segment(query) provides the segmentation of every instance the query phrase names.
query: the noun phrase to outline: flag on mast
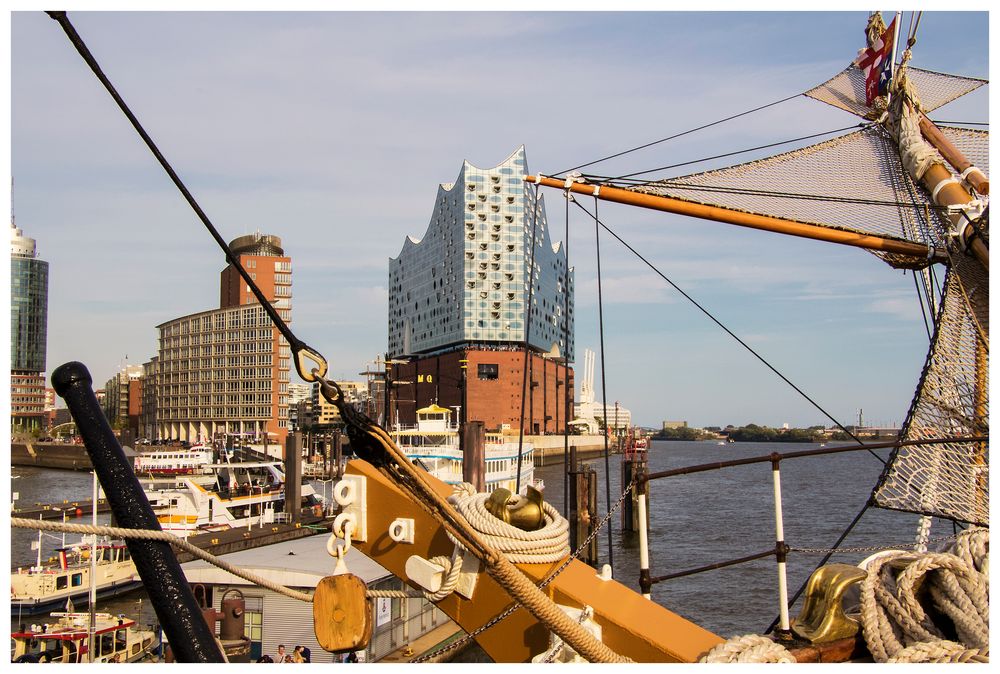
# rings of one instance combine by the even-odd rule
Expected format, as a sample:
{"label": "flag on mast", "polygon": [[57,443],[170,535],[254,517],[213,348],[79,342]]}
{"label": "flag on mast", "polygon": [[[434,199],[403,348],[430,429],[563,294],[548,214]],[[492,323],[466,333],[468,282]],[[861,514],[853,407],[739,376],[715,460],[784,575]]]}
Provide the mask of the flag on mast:
{"label": "flag on mast", "polygon": [[878,96],[887,93],[892,74],[892,67],[893,43],[895,32],[895,17],[873,46],[864,49],[856,62],[865,75],[865,81],[866,105],[871,106]]}

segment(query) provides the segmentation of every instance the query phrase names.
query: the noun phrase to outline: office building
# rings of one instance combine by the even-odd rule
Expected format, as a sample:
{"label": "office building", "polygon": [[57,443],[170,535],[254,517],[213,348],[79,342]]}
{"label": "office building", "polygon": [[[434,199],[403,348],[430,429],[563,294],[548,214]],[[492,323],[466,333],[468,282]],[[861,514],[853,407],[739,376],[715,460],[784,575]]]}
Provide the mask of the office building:
{"label": "office building", "polygon": [[[237,435],[251,442],[284,444],[288,429],[288,395],[291,349],[232,264],[221,271],[219,307],[175,319],[159,325],[159,347],[156,368],[156,425],[158,438],[194,441]],[[258,233],[236,238],[229,244],[233,253],[286,323],[291,323],[292,270],[290,258],[284,254],[279,237]]]}
{"label": "office building", "polygon": [[11,221],[11,273],[10,282],[11,316],[11,427],[13,432],[24,432],[42,429],[45,412],[45,384],[47,329],[48,262],[38,259],[35,240],[25,236]]}

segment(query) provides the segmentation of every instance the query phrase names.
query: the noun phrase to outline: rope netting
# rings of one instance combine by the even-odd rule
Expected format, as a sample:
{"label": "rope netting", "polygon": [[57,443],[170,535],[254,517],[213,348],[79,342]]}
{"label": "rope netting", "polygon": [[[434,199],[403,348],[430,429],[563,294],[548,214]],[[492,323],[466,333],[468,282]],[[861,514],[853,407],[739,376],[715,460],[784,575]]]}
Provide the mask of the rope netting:
{"label": "rope netting", "polygon": [[[915,186],[901,165],[895,142],[881,126],[871,126],[834,139],[763,159],[716,170],[627,187],[634,191],[850,231],[918,242],[941,250],[950,223],[933,204],[928,194]],[[941,127],[942,132],[977,166],[988,173],[988,132],[954,127]],[[920,268],[927,265],[927,259],[875,253],[895,267]]]}
{"label": "rope netting", "polygon": [[[945,289],[938,325],[915,398],[903,427],[902,440],[917,440],[940,436],[944,432],[958,437],[988,435],[988,344],[984,340],[988,327],[988,274],[974,261],[957,257],[945,280]],[[956,442],[947,444],[901,446],[894,451],[873,493],[874,502],[881,507],[939,516],[988,526],[988,442]]]}
{"label": "rope netting", "polygon": [[[839,74],[805,93],[805,95],[862,117],[870,117],[873,109],[866,105],[865,84],[865,75],[856,65],[852,64]],[[910,67],[910,76],[916,86],[921,92],[921,100],[926,112],[932,111],[986,84],[988,80],[946,74]]]}

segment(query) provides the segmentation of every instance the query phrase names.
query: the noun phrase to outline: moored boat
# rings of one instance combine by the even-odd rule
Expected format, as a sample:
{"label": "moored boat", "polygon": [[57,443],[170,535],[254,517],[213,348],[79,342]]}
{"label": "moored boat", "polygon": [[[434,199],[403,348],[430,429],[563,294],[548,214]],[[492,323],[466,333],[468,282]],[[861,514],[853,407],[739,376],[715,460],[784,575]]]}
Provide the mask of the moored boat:
{"label": "moored boat", "polygon": [[214,458],[214,451],[211,446],[203,445],[196,445],[189,448],[171,447],[160,448],[141,453],[135,458],[134,469],[136,474],[143,477],[172,477],[182,475],[200,475],[211,474],[211,468]]}
{"label": "moored boat", "polygon": [[122,615],[116,616],[106,613],[96,613],[92,639],[90,628],[90,614],[85,612],[64,612],[50,614],[57,621],[53,623],[22,625],[11,634],[12,648],[12,661],[16,663],[39,663],[43,662],[64,663],[111,663],[136,662],[148,656],[158,643],[155,633],[150,630],[138,629],[134,620],[129,619]]}
{"label": "moored boat", "polygon": [[[413,463],[449,485],[463,483],[464,455],[460,445],[459,427],[451,422],[451,411],[435,404],[416,411],[417,423],[415,427],[409,428],[398,427],[389,432],[397,445]],[[518,459],[519,443],[497,433],[486,433],[485,446],[485,488],[489,493],[500,487],[515,492],[519,487],[522,492],[529,484],[542,491],[545,485],[534,478],[533,444],[525,442],[521,450],[520,477],[518,481]]]}
{"label": "moored boat", "polygon": [[[163,530],[183,537],[197,533],[261,526],[283,520],[285,498],[285,476],[278,461],[211,464],[214,480],[211,484],[205,485],[189,478],[183,480],[180,487],[147,491],[147,495]],[[302,495],[305,505],[311,507],[321,503],[310,485],[303,484]]]}
{"label": "moored boat", "polygon": [[[11,571],[11,615],[32,615],[54,610],[66,605],[67,601],[88,602],[91,584],[91,545],[81,545],[68,548],[62,548],[56,551],[58,562],[46,565],[38,565],[25,569],[21,568]],[[116,595],[136,588],[142,584],[128,549],[122,542],[98,545],[93,578],[98,598]]]}

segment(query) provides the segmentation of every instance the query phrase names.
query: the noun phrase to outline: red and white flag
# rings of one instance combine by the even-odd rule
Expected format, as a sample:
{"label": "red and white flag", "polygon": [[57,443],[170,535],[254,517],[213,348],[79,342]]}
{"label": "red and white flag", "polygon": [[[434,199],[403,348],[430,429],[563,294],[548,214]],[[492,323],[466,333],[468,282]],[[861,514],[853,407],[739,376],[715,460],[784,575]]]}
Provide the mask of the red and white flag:
{"label": "red and white flag", "polygon": [[887,92],[892,73],[892,67],[893,43],[895,31],[895,17],[873,46],[863,50],[856,63],[865,75],[866,87],[866,105],[871,106],[876,97]]}

